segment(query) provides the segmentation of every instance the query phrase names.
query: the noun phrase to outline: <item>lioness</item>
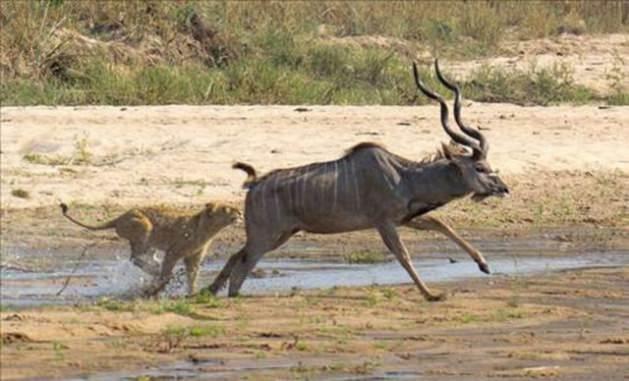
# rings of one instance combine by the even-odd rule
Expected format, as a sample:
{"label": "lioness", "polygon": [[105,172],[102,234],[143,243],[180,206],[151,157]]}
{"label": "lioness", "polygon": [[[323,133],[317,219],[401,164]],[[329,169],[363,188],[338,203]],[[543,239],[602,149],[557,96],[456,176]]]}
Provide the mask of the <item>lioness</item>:
{"label": "lioness", "polygon": [[[128,240],[131,247],[131,261],[145,272],[154,276],[159,277],[150,294],[156,294],[167,284],[172,275],[172,271],[177,261],[182,258],[185,263],[189,294],[194,294],[199,267],[213,236],[223,228],[233,223],[242,217],[241,213],[238,209],[225,205],[213,203],[208,203],[203,210],[195,214],[191,214],[167,207],[157,207],[135,208],[128,211],[113,220],[94,226],[85,224],[68,215],[68,206],[62,202],[60,206],[64,216],[74,223],[91,230],[101,230],[115,228],[117,235]],[[160,263],[152,256],[155,249],[166,252],[160,269]]]}

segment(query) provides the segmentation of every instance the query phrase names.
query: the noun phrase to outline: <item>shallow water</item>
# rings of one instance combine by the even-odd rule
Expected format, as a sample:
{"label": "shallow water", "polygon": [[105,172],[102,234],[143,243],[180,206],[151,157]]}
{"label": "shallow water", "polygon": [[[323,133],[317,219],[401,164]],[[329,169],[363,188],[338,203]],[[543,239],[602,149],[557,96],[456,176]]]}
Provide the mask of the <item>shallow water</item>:
{"label": "shallow water", "polygon": [[[68,381],[88,380],[93,381],[134,380],[140,377],[147,377],[151,380],[216,380],[241,376],[247,373],[254,375],[256,371],[263,371],[289,369],[305,365],[301,360],[281,359],[259,359],[254,362],[243,360],[235,360],[227,364],[220,361],[209,360],[194,364],[188,361],[179,362],[152,369],[136,372],[125,372],[107,373],[90,376],[86,378],[73,378]],[[417,380],[423,373],[412,370],[401,370],[399,371],[379,371],[369,375],[359,375],[339,374],[335,376],[328,374],[325,378],[319,377],[313,379],[324,379],[328,381],[352,381],[403,380]],[[328,365],[333,359],[310,359],[308,366],[321,366]]]}
{"label": "shallow water", "polygon": [[[144,288],[150,284],[151,278],[130,263],[125,253],[119,253],[119,259],[94,259],[79,261],[56,259],[56,270],[27,272],[2,269],[0,275],[0,295],[3,306],[30,306],[89,302],[104,297],[118,297],[122,298],[138,296]],[[263,294],[286,293],[296,289],[328,288],[334,286],[362,286],[376,284],[385,285],[409,283],[410,278],[399,264],[392,258],[390,262],[371,264],[348,264],[325,261],[285,260],[262,260],[257,267],[256,276],[250,276],[243,285],[242,294]],[[595,266],[621,265],[629,263],[628,251],[597,251],[586,248],[564,250],[559,243],[547,240],[531,239],[505,242],[497,241],[481,243],[493,274],[522,275],[532,273]],[[429,283],[476,277],[489,277],[479,271],[475,263],[459,252],[456,256],[458,262],[450,264],[451,249],[444,252],[427,241],[428,250],[436,254],[426,258],[415,258],[414,264],[421,277]],[[216,273],[222,268],[224,261],[208,259],[204,263],[198,284],[202,286],[208,284]],[[185,294],[184,270],[180,267],[164,294],[171,296]],[[71,282],[61,295],[57,295],[67,277],[72,274]],[[26,253],[12,253],[16,258],[39,255],[31,250]],[[299,247],[299,250],[316,251],[326,249],[323,247]],[[63,255],[47,252],[49,258],[63,258]]]}
{"label": "shallow water", "polygon": [[[107,253],[88,259],[72,260],[72,253],[50,252],[43,253],[28,249],[13,248],[10,253],[16,264],[21,258],[28,262],[33,258],[46,257],[44,270],[28,272],[2,269],[0,275],[0,293],[3,306],[30,306],[89,302],[104,297],[127,297],[136,295],[151,281],[141,271],[130,263],[126,252]],[[258,270],[245,283],[242,292],[246,294],[265,294],[288,293],[296,289],[328,288],[334,286],[356,286],[410,283],[410,278],[392,256],[391,261],[383,263],[350,265],[331,261],[281,260],[263,260],[258,266]],[[588,267],[629,265],[629,250],[602,250],[589,242],[580,246],[538,236],[534,237],[474,242],[476,246],[482,248],[492,270],[492,275],[522,275]],[[304,360],[310,365],[323,365],[332,360],[323,358],[293,359],[281,359],[231,360],[227,362],[211,360],[199,362],[183,361],[143,370],[122,370],[118,372],[96,374],[74,379],[106,381],[123,379],[130,380],[146,375],[153,380],[209,380],[241,377],[245,375],[255,376],[256,372],[299,367]],[[413,260],[416,268],[424,280],[430,283],[466,278],[491,277],[480,272],[474,262],[458,249],[438,242],[427,240],[409,246],[413,253],[429,253]],[[339,381],[408,380],[422,379],[423,373],[414,369],[398,369],[394,371],[378,370],[369,375],[327,374],[322,379]],[[306,246],[296,241],[282,252],[310,253],[315,257],[330,257],[332,248],[324,246]],[[204,263],[199,283],[206,286],[225,263],[209,258]],[[166,295],[181,295],[186,292],[180,267],[177,276],[166,291]],[[56,295],[70,273],[73,280],[60,296]],[[449,257],[455,258],[457,263],[450,263]],[[117,255],[117,259],[109,259],[112,254]]]}

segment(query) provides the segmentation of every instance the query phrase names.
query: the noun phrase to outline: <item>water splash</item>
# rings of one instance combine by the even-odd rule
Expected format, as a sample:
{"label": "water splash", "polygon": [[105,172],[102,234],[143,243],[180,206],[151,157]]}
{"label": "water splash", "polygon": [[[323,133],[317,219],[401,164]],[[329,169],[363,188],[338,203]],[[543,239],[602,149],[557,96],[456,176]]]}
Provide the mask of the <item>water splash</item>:
{"label": "water splash", "polygon": [[[154,279],[132,264],[126,252],[107,254],[104,259],[88,259],[80,261],[69,259],[68,254],[45,251],[50,270],[37,270],[30,272],[2,269],[0,273],[0,297],[2,305],[21,306],[89,302],[104,297],[131,299],[144,296],[147,288],[153,285]],[[391,284],[410,283],[410,278],[397,262],[357,265],[318,261],[290,260],[264,260],[256,267],[262,270],[246,279],[242,292],[252,294],[287,293],[294,289],[326,288],[334,286],[361,286],[375,284]],[[568,255],[552,256],[558,250],[554,246],[546,247],[537,240],[528,240],[516,245],[512,240],[507,247],[503,242],[492,246],[488,241],[482,243],[494,274],[521,275],[536,272],[543,272],[592,266],[620,265],[629,263],[629,255],[623,250],[599,251],[583,249]],[[415,259],[414,264],[424,280],[430,282],[485,276],[469,258],[464,257],[456,263],[449,263],[447,254],[442,253],[428,258]],[[174,272],[174,276],[160,295],[169,298],[187,294],[187,281],[183,267],[179,265]],[[209,284],[214,276],[223,266],[224,262],[208,258],[203,265],[199,277],[198,286]],[[42,258],[42,253],[31,249],[23,251],[19,248],[10,253],[15,258]],[[55,296],[71,273],[73,278],[61,296]],[[55,261],[50,267],[50,261]]]}

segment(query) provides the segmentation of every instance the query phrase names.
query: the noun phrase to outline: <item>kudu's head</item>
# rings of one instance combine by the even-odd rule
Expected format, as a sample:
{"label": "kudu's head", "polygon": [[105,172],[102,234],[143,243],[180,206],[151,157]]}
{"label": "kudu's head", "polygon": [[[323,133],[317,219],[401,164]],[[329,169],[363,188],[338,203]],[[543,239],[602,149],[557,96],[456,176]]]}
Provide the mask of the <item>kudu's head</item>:
{"label": "kudu's head", "polygon": [[456,123],[464,134],[459,133],[451,129],[448,120],[448,107],[443,97],[426,87],[419,78],[417,67],[413,62],[413,70],[415,81],[419,89],[428,97],[440,103],[441,121],[443,128],[453,141],[472,150],[472,154],[460,154],[452,152],[444,146],[444,155],[460,176],[462,181],[469,189],[473,200],[480,201],[490,196],[498,196],[503,197],[509,193],[508,187],[492,169],[486,159],[489,146],[485,137],[480,131],[465,125],[461,119],[461,93],[458,86],[450,82],[441,74],[437,60],[435,60],[435,68],[437,77],[441,83],[455,94],[454,107],[454,114]]}

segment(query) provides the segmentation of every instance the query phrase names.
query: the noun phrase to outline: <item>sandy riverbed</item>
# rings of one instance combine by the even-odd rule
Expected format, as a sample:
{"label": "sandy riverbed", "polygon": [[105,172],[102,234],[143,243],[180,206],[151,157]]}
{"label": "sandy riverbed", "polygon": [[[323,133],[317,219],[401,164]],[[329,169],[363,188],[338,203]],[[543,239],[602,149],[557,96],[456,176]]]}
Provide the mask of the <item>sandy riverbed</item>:
{"label": "sandy riverbed", "polygon": [[[237,160],[249,162],[262,172],[278,168],[337,158],[349,147],[363,141],[375,141],[406,157],[418,159],[435,150],[446,137],[438,122],[438,110],[435,106],[417,107],[361,107],[313,106],[303,113],[290,106],[236,106],[230,107],[161,106],[157,107],[64,107],[2,108],[1,122],[2,178],[2,209],[25,208],[54,204],[59,200],[96,204],[118,202],[123,204],[165,202],[200,202],[208,198],[238,200],[245,194],[240,188],[244,173],[230,169],[230,165]],[[470,104],[463,112],[469,124],[481,127],[491,143],[490,162],[504,174],[533,176],[540,171],[579,170],[585,171],[614,170],[629,171],[629,128],[629,107],[600,108],[595,106],[523,107],[500,104]],[[28,199],[10,195],[16,189],[24,189],[31,195]]]}
{"label": "sandy riverbed", "polygon": [[10,380],[46,376],[51,378],[102,374],[110,378],[150,376],[174,377],[192,375],[198,378],[227,380],[249,378],[258,380],[385,376],[389,379],[418,378],[429,380],[484,379],[506,378],[510,379],[623,380],[629,367],[627,320],[629,316],[629,271],[625,268],[583,270],[529,277],[483,279],[437,285],[455,294],[444,303],[426,303],[411,286],[352,288],[298,293],[288,296],[258,296],[227,300],[127,303],[103,302],[98,306],[52,308],[2,312],[2,380]]}
{"label": "sandy riverbed", "polygon": [[[61,378],[97,372],[141,376],[155,371],[156,366],[184,361],[182,367],[232,380],[245,375],[259,379],[326,377],[341,375],[404,375],[429,379],[554,377],[569,380],[599,377],[621,380],[627,368],[627,269],[622,267],[511,278],[498,277],[436,285],[456,293],[445,303],[427,304],[411,286],[379,287],[311,291],[283,297],[259,296],[230,300],[119,303],[115,301],[88,306],[5,311],[0,315],[2,331],[2,379],[30,378],[44,374]],[[56,202],[69,202],[83,219],[103,220],[131,206],[165,202],[193,208],[210,199],[239,204],[245,194],[240,188],[244,175],[229,168],[234,159],[250,162],[261,171],[336,158],[352,145],[365,140],[381,142],[392,151],[413,159],[433,151],[446,138],[438,124],[436,107],[308,107],[306,112],[289,106],[251,106],[217,107],[166,106],[156,107],[1,108],[1,188],[3,260],[7,255],[6,248],[67,247],[75,255],[86,242],[100,241],[99,253],[109,255],[111,245],[126,247],[109,232],[91,234],[62,220]],[[584,225],[587,235],[554,233],[549,239],[565,242],[595,239],[597,247],[627,250],[629,194],[629,107],[563,106],[545,108],[471,103],[464,113],[470,124],[482,127],[492,143],[489,159],[513,189],[512,198],[476,204],[462,201],[438,211],[469,237],[515,236],[531,229],[544,232],[545,226]],[[330,244],[330,251],[361,249],[378,241],[373,231],[344,236],[299,236],[295,241],[316,239],[318,244]],[[216,240],[232,249],[242,243],[242,226],[234,226]],[[614,236],[596,233],[599,226],[613,226]],[[402,235],[411,242],[422,237],[407,232]],[[18,189],[29,194],[20,198]]]}

